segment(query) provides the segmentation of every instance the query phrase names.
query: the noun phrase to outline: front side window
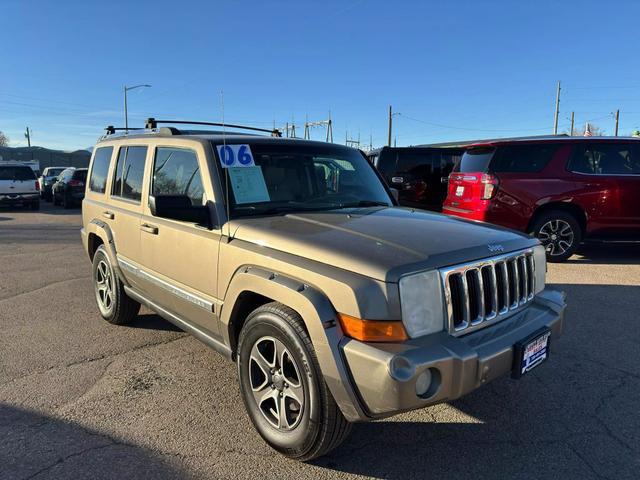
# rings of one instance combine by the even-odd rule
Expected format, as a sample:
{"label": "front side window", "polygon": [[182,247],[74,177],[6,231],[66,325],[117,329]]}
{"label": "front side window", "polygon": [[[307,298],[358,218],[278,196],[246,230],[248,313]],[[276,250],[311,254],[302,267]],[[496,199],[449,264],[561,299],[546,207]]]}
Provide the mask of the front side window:
{"label": "front side window", "polygon": [[141,146],[120,147],[115,170],[112,191],[112,195],[132,200],[141,201],[142,187],[147,151],[147,147]]}
{"label": "front side window", "polygon": [[156,149],[153,172],[152,195],[187,195],[194,206],[200,206],[206,203],[201,175],[196,152],[192,150],[179,148],[160,147]]}
{"label": "front side window", "polygon": [[113,151],[113,147],[101,147],[96,150],[91,171],[89,186],[90,190],[97,193],[105,193],[108,173],[110,162]]}
{"label": "front side window", "polygon": [[356,150],[330,145],[297,145],[257,143],[250,146],[253,162],[252,166],[221,168],[219,158],[217,164],[222,174],[223,187],[227,181],[231,218],[291,211],[313,211],[343,208],[377,206],[392,206],[392,201],[372,166],[363,155]]}
{"label": "front side window", "polygon": [[594,175],[640,175],[640,146],[633,144],[603,143],[599,144],[594,144],[576,145],[568,167],[569,171]]}

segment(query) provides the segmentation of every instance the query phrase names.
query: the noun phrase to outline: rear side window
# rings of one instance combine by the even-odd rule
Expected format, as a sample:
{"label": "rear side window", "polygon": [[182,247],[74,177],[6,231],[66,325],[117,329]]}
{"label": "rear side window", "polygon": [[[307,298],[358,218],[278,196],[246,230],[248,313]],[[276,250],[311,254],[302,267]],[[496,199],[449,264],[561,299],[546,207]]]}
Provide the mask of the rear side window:
{"label": "rear side window", "polygon": [[112,195],[132,200],[141,201],[143,179],[147,153],[147,147],[141,146],[120,147],[115,170],[112,191]]}
{"label": "rear side window", "polygon": [[110,161],[113,151],[113,147],[102,147],[97,149],[94,156],[89,185],[89,189],[94,192],[101,193],[105,193],[107,179]]}
{"label": "rear side window", "polygon": [[416,150],[404,150],[398,152],[397,172],[415,173],[418,171],[431,171],[432,167],[432,154],[429,152],[423,152]]}
{"label": "rear side window", "polygon": [[36,178],[35,174],[30,167],[16,166],[0,166],[0,180],[11,180],[20,181],[35,180]]}
{"label": "rear side window", "polygon": [[464,173],[477,173],[488,172],[489,164],[495,153],[495,147],[479,147],[477,148],[473,148],[465,151],[459,164],[455,170]]}
{"label": "rear side window", "polygon": [[610,143],[576,145],[568,167],[569,170],[575,172],[596,175],[640,175],[640,146],[633,144],[622,144]]}
{"label": "rear side window", "polygon": [[538,172],[542,171],[552,159],[561,145],[556,144],[540,143],[541,144],[518,145],[506,145],[499,147],[496,157],[491,163],[491,171],[496,172],[513,173]]}
{"label": "rear side window", "polygon": [[191,150],[178,148],[168,148],[162,147],[156,149],[153,172],[152,195],[186,195],[190,198],[193,205],[204,205],[204,191],[197,156],[195,152]]}

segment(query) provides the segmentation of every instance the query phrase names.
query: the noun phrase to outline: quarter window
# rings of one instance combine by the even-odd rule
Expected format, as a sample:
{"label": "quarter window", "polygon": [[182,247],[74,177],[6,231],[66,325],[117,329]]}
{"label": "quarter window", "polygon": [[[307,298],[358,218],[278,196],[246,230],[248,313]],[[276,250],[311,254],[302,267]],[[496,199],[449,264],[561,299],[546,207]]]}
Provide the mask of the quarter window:
{"label": "quarter window", "polygon": [[186,149],[161,147],[156,149],[153,174],[152,195],[184,195],[188,196],[194,206],[205,205],[204,191],[197,156],[194,151]]}
{"label": "quarter window", "polygon": [[569,170],[575,172],[596,175],[640,175],[640,146],[633,144],[602,143],[604,144],[596,144],[578,145],[575,149],[569,165]]}
{"label": "quarter window", "polygon": [[524,173],[541,172],[552,159],[559,148],[559,144],[540,144],[518,145],[506,145],[499,148],[499,152],[491,166],[491,170],[495,172],[514,173]]}
{"label": "quarter window", "polygon": [[102,147],[97,149],[94,156],[89,185],[91,191],[99,193],[105,193],[107,179],[110,162],[113,151],[113,147]]}
{"label": "quarter window", "polygon": [[141,198],[142,187],[147,151],[147,147],[139,146],[120,147],[115,170],[112,195],[128,199],[134,200],[139,202]]}

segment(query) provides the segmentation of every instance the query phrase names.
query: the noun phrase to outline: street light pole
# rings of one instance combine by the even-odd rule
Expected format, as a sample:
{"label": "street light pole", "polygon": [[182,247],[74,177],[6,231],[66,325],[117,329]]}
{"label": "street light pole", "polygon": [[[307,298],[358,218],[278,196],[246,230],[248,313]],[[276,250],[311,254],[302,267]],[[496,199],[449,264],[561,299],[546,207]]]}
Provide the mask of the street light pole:
{"label": "street light pole", "polygon": [[124,105],[125,127],[125,131],[128,132],[128,120],[127,99],[127,92],[130,90],[137,89],[135,88],[145,87],[149,88],[152,86],[148,84],[140,84],[135,86],[127,87],[126,84],[123,88],[124,98]]}

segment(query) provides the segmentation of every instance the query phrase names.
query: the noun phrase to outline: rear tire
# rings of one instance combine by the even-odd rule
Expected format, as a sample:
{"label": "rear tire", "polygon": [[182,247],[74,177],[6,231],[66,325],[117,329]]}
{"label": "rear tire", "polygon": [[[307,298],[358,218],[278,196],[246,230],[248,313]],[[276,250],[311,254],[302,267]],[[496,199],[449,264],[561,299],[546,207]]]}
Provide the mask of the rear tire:
{"label": "rear tire", "polygon": [[117,325],[124,325],[131,322],[137,315],[141,305],[126,295],[123,284],[111,264],[104,245],[100,245],[97,249],[94,255],[92,273],[95,295],[100,313],[107,322]]}
{"label": "rear tire", "polygon": [[530,233],[540,240],[543,245],[545,246],[547,261],[553,263],[564,262],[574,254],[580,244],[582,233],[580,225],[574,216],[567,212],[560,210],[552,210],[541,214],[534,220]]}
{"label": "rear tire", "polygon": [[63,193],[62,200],[62,205],[64,209],[69,209],[73,207],[72,202],[68,195]]}
{"label": "rear tire", "polygon": [[52,202],[54,206],[58,206],[59,204],[59,202],[56,194],[52,194]]}
{"label": "rear tire", "polygon": [[345,419],[327,387],[321,372],[313,346],[302,319],[294,310],[282,304],[274,302],[258,308],[250,314],[240,334],[237,363],[241,394],[247,411],[257,431],[270,446],[287,457],[302,461],[308,461],[326,454],[341,444],[351,431],[351,424]]}

